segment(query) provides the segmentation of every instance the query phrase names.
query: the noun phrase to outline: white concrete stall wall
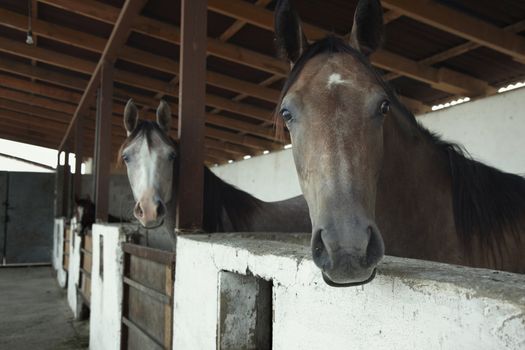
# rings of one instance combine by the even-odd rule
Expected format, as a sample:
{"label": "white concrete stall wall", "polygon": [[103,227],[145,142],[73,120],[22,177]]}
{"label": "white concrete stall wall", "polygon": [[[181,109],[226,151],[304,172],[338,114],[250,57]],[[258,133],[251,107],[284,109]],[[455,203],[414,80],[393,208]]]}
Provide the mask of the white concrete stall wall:
{"label": "white concrete stall wall", "polygon": [[64,248],[64,240],[65,218],[61,217],[62,218],[55,218],[54,223],[53,241],[53,245],[52,264],[57,273],[57,279],[58,283],[61,288],[65,288],[67,284],[67,271],[64,270],[62,265],[64,253],[63,246]]}
{"label": "white concrete stall wall", "polygon": [[[451,107],[417,117],[420,123],[441,135],[444,139],[462,144],[470,153],[475,158],[506,171],[521,174],[525,173],[525,158],[522,151],[525,147],[525,88]],[[270,201],[284,199],[301,194],[296,173],[291,150],[283,150],[241,161],[212,168],[215,173],[226,181],[264,200]]]}
{"label": "white concrete stall wall", "polygon": [[80,315],[81,301],[80,303],[78,292],[80,272],[80,259],[81,261],[80,253],[82,237],[77,232],[77,222],[75,217],[73,217],[70,222],[71,232],[71,238],[69,244],[69,257],[68,274],[67,297],[68,303],[73,313],[75,319],[78,319]]}
{"label": "white concrete stall wall", "polygon": [[[251,275],[272,281],[272,307],[267,311],[273,314],[271,342],[273,349],[413,349],[525,349],[525,276],[482,269],[475,269],[415,260],[386,257],[373,281],[365,286],[342,288],[329,287],[323,281],[319,270],[312,261],[309,247],[302,244],[244,238],[234,234],[219,234],[210,236],[181,236],[178,241],[175,288],[174,337],[173,349],[217,349],[218,322],[228,318],[218,313],[224,300],[220,297],[220,275],[225,271]],[[241,338],[237,348],[244,348],[246,333]],[[245,318],[254,316],[245,312]]]}
{"label": "white concrete stall wall", "polygon": [[92,260],[93,260],[91,280],[90,334],[89,343],[89,349],[94,350],[120,349],[121,331],[122,302],[123,280],[123,252],[120,244],[125,240],[122,228],[115,224],[94,224],[92,232],[93,248]]}

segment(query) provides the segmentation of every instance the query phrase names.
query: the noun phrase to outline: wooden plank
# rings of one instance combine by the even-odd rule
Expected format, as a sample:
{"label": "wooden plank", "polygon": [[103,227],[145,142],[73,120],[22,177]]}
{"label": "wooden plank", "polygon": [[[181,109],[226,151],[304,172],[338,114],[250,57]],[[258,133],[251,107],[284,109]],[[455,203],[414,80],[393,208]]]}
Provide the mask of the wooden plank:
{"label": "wooden plank", "polygon": [[81,78],[71,76],[67,74],[49,70],[41,67],[35,67],[19,62],[8,59],[2,59],[0,62],[0,70],[6,72],[15,73],[15,74],[48,82],[65,87],[83,91],[88,82],[89,81]]}
{"label": "wooden plank", "polygon": [[180,155],[179,166],[176,226],[177,232],[194,232],[202,230],[203,218],[203,206],[204,174],[202,166],[204,162],[205,112],[206,93],[205,92],[206,66],[207,0],[182,0],[181,16],[182,20],[181,41],[181,70],[179,76],[180,81],[179,98],[178,128]]}
{"label": "wooden plank", "polygon": [[157,291],[127,277],[123,278],[124,283],[134,288],[142,293],[147,295],[163,303],[164,304],[170,304],[170,299],[168,296]]}
{"label": "wooden plank", "polygon": [[[5,74],[0,74],[0,85],[6,87],[22,91],[30,91],[34,94],[49,97],[57,100],[74,102],[79,101],[81,96],[79,93],[69,90],[56,88],[48,85],[30,81],[9,75]],[[73,110],[73,108],[64,106],[63,109],[69,111]],[[29,77],[38,79],[39,77],[34,74]],[[54,81],[58,81],[63,77],[57,76]],[[4,62],[7,60],[0,60],[0,62]],[[13,72],[17,74],[17,71]]]}
{"label": "wooden plank", "polygon": [[422,1],[404,0],[383,0],[382,3],[385,7],[396,11],[423,23],[487,47],[499,52],[510,56],[525,64],[525,38],[515,34],[511,33],[482,20],[450,8],[435,1],[427,0]]}
{"label": "wooden plank", "polygon": [[0,114],[2,121],[7,121],[11,122],[15,125],[31,127],[35,128],[35,125],[38,125],[40,130],[63,134],[67,126],[66,121],[56,121],[44,118],[23,112],[19,112],[15,110],[3,108],[3,102],[4,101],[0,101],[0,105],[2,105],[0,108]]}
{"label": "wooden plank", "polygon": [[143,246],[138,245],[130,243],[123,243],[122,248],[125,253],[145,259],[157,262],[166,265],[172,265],[175,261],[175,253],[149,247]]}
{"label": "wooden plank", "polygon": [[151,350],[149,349],[167,349],[157,340],[152,336],[142,327],[141,327],[134,322],[127,318],[128,317],[122,316],[122,322],[124,326],[129,328],[129,335],[136,334],[140,337],[145,337],[149,341],[153,343],[153,346],[146,343],[142,339],[134,337],[127,341],[130,349]]}

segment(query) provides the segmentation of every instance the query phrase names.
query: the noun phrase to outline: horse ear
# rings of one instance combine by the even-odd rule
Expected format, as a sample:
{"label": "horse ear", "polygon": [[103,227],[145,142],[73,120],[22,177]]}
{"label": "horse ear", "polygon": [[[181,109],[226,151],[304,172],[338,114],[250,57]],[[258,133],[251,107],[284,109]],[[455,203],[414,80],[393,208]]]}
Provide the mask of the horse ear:
{"label": "horse ear", "polygon": [[274,21],[277,50],[280,56],[284,59],[289,60],[292,65],[298,60],[308,45],[306,37],[303,32],[299,17],[293,8],[289,0],[279,0],[275,8]]}
{"label": "horse ear", "polygon": [[171,109],[167,102],[163,100],[161,100],[157,109],[156,113],[157,119],[157,123],[158,125],[164,132],[169,133],[171,126],[172,117],[171,114]]}
{"label": "horse ear", "polygon": [[134,131],[137,126],[138,122],[138,112],[137,108],[132,99],[129,99],[125,107],[124,112],[124,125],[127,132],[127,136],[128,136]]}
{"label": "horse ear", "polygon": [[354,16],[354,20],[350,38],[350,45],[357,49],[366,56],[368,56],[377,50],[382,44],[384,28],[383,19],[383,11],[379,0],[359,0]]}

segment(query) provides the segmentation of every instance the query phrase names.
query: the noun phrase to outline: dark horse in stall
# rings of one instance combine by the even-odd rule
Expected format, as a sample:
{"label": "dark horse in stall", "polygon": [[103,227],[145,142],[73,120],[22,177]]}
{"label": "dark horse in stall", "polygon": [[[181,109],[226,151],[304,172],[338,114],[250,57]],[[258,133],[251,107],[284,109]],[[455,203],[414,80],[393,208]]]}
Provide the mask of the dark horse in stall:
{"label": "dark horse in stall", "polygon": [[292,70],[283,88],[277,111],[291,133],[294,159],[302,190],[308,204],[313,227],[311,245],[314,262],[321,269],[326,282],[335,286],[352,285],[369,282],[374,276],[376,267],[385,253],[398,256],[525,273],[525,180],[519,176],[502,172],[472,159],[457,145],[444,141],[421,126],[410,112],[402,105],[394,92],[371,66],[369,56],[379,47],[383,37],[383,21],[381,3],[377,0],[359,0],[349,41],[331,36],[309,44],[303,33],[299,19],[288,0],[278,2],[275,13],[275,29],[278,47],[283,55],[292,65]]}
{"label": "dark horse in stall", "polygon": [[[134,215],[145,228],[156,228],[162,226],[174,237],[175,219],[175,200],[177,193],[176,187],[179,163],[177,141],[171,138],[168,133],[170,129],[172,117],[169,105],[165,101],[161,101],[157,110],[157,122],[139,120],[138,110],[132,100],[129,100],[124,110],[124,123],[128,136],[120,148],[119,157],[126,165],[128,177],[136,203],[133,211]],[[311,226],[306,202],[302,196],[276,202],[264,202],[237,188],[223,181],[204,166],[204,212],[203,229],[207,232],[311,232]]]}
{"label": "dark horse in stall", "polygon": [[[88,197],[83,198],[75,197],[75,209],[74,211],[78,225],[77,226],[77,230],[78,234],[82,235],[86,234],[89,229],[90,231],[94,222],[95,224],[96,208],[95,203]],[[110,214],[108,216],[108,223],[118,223],[129,222],[128,220],[114,216]]]}

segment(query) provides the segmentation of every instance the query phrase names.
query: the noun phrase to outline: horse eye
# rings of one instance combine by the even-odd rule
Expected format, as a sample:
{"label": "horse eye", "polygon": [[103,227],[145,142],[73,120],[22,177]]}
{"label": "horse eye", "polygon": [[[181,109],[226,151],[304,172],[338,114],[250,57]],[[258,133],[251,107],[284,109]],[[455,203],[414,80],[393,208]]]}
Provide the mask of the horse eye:
{"label": "horse eye", "polygon": [[172,161],[176,159],[176,153],[172,152],[173,153],[170,153],[168,158]]}
{"label": "horse eye", "polygon": [[385,100],[386,101],[383,101],[380,107],[380,110],[381,114],[385,115],[389,113],[390,109],[390,102]]}
{"label": "horse eye", "polygon": [[284,121],[287,122],[291,121],[293,118],[293,117],[290,111],[285,108],[283,108],[282,110],[281,108],[280,114]]}
{"label": "horse eye", "polygon": [[122,155],[122,160],[126,163],[130,162],[129,161],[129,156],[125,155]]}

